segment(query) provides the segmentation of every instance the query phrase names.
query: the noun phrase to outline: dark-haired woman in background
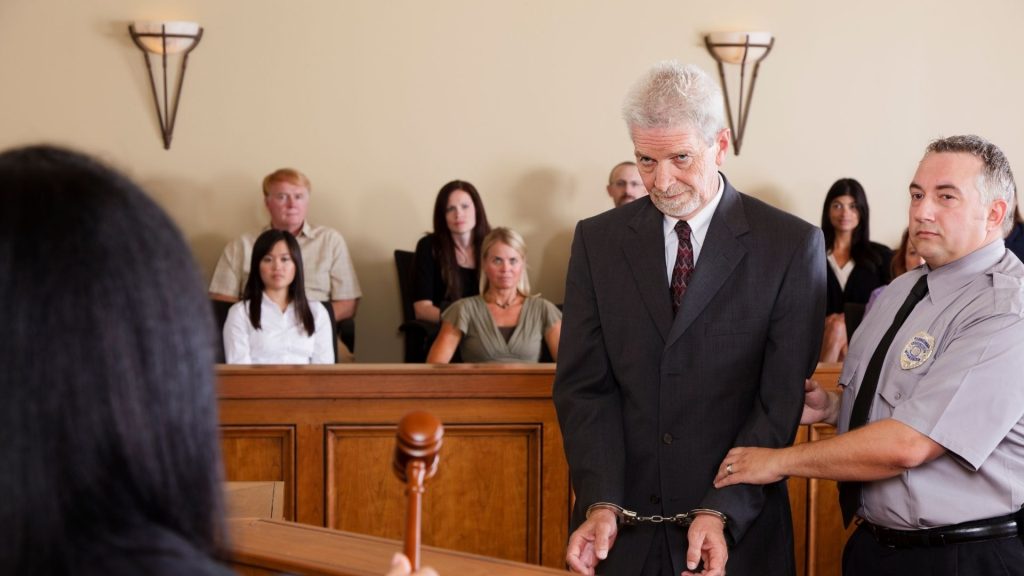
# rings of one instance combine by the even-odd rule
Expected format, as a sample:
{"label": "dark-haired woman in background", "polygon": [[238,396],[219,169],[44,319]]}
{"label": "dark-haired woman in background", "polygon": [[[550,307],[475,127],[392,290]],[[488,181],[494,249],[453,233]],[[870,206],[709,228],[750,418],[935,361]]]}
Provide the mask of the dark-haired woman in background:
{"label": "dark-haired woman in background", "polygon": [[444,185],[437,195],[433,212],[433,232],[420,239],[416,246],[414,272],[414,312],[417,320],[438,323],[441,319],[441,311],[457,299],[479,294],[479,254],[483,240],[491,230],[480,196],[475,187],[469,182],[455,180]]}
{"label": "dark-haired woman in background", "polygon": [[335,362],[330,320],[326,310],[318,302],[311,305],[307,300],[304,285],[301,249],[293,235],[286,231],[268,229],[259,236],[254,244],[248,280],[241,301],[233,305],[229,311],[223,330],[226,361],[231,364],[326,364]]}
{"label": "dark-haired woman in background", "polygon": [[852,326],[841,317],[832,316],[843,314],[847,304],[866,305],[873,290],[888,283],[890,279],[889,264],[892,258],[892,251],[886,246],[870,241],[869,226],[869,207],[863,187],[855,179],[845,178],[836,181],[828,191],[823,205],[821,223],[827,250],[827,270],[826,327],[829,323],[841,322],[854,329],[857,322]]}

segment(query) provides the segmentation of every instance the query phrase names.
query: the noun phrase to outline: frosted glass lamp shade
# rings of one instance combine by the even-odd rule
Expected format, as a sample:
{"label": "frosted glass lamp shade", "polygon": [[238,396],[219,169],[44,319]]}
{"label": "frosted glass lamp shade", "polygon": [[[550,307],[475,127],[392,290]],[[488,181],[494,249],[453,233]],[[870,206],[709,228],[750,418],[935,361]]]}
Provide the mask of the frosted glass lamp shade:
{"label": "frosted glass lamp shade", "polygon": [[[160,22],[154,21],[140,21],[133,23],[132,28],[138,41],[146,51],[155,54],[163,54],[165,44],[167,54],[176,54],[186,51],[193,46],[201,34],[201,27],[197,22],[177,21]],[[166,45],[164,36],[166,33]]]}
{"label": "frosted glass lamp shade", "polygon": [[772,43],[773,38],[771,32],[712,32],[707,35],[707,42],[714,58],[722,62],[734,64],[741,64],[744,60],[744,54],[746,50],[746,61],[750,63],[757,62],[765,57]]}

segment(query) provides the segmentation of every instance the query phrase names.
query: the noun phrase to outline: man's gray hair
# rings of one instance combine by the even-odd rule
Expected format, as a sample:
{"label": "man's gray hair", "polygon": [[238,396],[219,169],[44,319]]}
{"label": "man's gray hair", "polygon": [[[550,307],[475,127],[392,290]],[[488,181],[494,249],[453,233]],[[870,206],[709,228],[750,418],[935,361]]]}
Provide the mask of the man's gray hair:
{"label": "man's gray hair", "polygon": [[623,107],[623,116],[629,129],[668,128],[690,126],[698,130],[709,146],[725,125],[722,94],[716,82],[702,69],[694,65],[683,65],[676,61],[662,61],[654,66],[634,84],[627,97]]}
{"label": "man's gray hair", "polygon": [[982,203],[987,205],[998,199],[1004,200],[1008,206],[1002,225],[1004,236],[1009,233],[1013,225],[1016,202],[1016,189],[1014,177],[1008,160],[1000,148],[985,139],[975,135],[960,135],[937,139],[928,145],[925,153],[963,153],[971,155],[981,160],[984,165],[977,184]]}

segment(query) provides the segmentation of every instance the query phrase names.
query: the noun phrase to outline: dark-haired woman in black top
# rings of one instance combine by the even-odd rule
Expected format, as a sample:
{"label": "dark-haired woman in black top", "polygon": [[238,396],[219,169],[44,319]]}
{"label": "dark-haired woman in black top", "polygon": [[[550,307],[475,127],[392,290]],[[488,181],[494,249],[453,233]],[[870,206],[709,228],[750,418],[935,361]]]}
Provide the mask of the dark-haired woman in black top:
{"label": "dark-haired woman in black top", "polygon": [[[870,241],[869,226],[869,207],[863,187],[855,179],[845,178],[836,181],[828,191],[823,205],[821,223],[827,249],[827,271],[826,322],[843,320],[831,315],[844,314],[849,304],[866,305],[873,290],[890,282],[889,264],[893,252],[886,246]],[[846,322],[851,333],[857,322]]]}
{"label": "dark-haired woman in black top", "polygon": [[479,193],[471,183],[456,179],[444,185],[436,197],[433,215],[433,232],[421,238],[416,247],[414,271],[414,312],[417,320],[439,323],[441,311],[449,304],[461,298],[479,294],[479,254],[483,240],[491,230]]}

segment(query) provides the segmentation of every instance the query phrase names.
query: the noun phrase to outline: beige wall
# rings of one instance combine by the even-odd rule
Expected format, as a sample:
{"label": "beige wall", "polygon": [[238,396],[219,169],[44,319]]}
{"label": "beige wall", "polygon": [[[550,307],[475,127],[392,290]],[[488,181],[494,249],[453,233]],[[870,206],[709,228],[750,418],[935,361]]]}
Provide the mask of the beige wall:
{"label": "beige wall", "polygon": [[[604,188],[607,169],[632,153],[618,110],[627,86],[651,63],[669,57],[713,67],[700,39],[703,32],[721,29],[766,29],[776,33],[776,47],[763,65],[741,157],[729,156],[723,169],[739,188],[816,223],[825,190],[839,176],[860,178],[872,202],[874,238],[894,244],[905,223],[905,190],[925,143],[936,136],[975,131],[1001,145],[1012,161],[1024,162],[1024,136],[1016,108],[1024,88],[1018,33],[1024,22],[1024,4],[1017,0],[814,1],[746,2],[530,0],[503,2],[476,0],[295,0],[139,1],[5,0],[0,3],[0,148],[44,140],[66,144],[97,154],[139,180],[181,225],[207,277],[227,239],[266,222],[258,186],[262,175],[283,164],[299,167],[313,179],[312,221],[338,228],[348,241],[365,294],[358,314],[358,357],[364,361],[400,361],[399,304],[391,250],[411,247],[429,225],[434,194],[450,178],[470,179],[481,190],[492,222],[520,229],[532,249],[528,259],[535,285],[550,299],[559,301],[574,221],[610,207]],[[205,36],[191,59],[172,150],[163,151],[141,56],[126,34],[127,22],[137,19],[193,19],[205,25]]]}

